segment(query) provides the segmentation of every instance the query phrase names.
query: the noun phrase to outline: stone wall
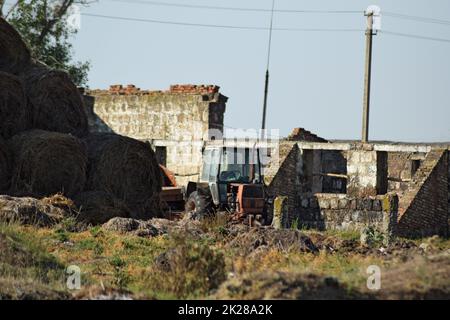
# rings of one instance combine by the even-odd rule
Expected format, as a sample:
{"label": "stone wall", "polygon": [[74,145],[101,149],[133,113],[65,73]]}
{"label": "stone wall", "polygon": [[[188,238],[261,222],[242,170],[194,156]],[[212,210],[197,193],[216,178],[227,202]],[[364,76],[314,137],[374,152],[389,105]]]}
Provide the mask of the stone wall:
{"label": "stone wall", "polygon": [[[420,146],[410,145],[393,146],[389,145],[366,145],[356,144],[342,150],[332,150],[339,144],[314,144],[296,143],[298,150],[288,141],[283,143],[287,146],[281,153],[279,165],[270,168],[271,195],[286,195],[289,199],[289,223],[296,221],[299,226],[308,228],[358,230],[366,226],[373,226],[384,232],[388,220],[391,234],[395,224],[392,220],[394,215],[402,218],[399,222],[398,234],[407,237],[418,235],[445,234],[449,224],[450,183],[448,179],[450,174],[446,150],[437,151]],[[350,186],[354,187],[353,192],[346,193],[329,192],[331,186],[326,182],[327,174],[349,177]],[[388,192],[387,177],[402,179],[402,183],[406,184],[408,192],[404,192],[398,187]],[[406,203],[410,211],[409,218],[403,217]],[[384,199],[389,199],[390,207],[383,206]],[[414,161],[418,161],[417,169],[412,168]],[[440,157],[447,157],[442,161]],[[408,203],[413,203],[410,208]],[[319,203],[318,199],[324,201]]]}
{"label": "stone wall", "polygon": [[340,194],[317,194],[320,217],[319,221],[321,221],[325,229],[352,231],[361,231],[367,227],[372,227],[383,233],[391,235],[396,232],[398,197],[394,194],[389,194],[373,197],[356,197]]}
{"label": "stone wall", "polygon": [[108,90],[95,90],[87,91],[85,98],[89,120],[90,130],[96,132],[113,132],[140,140],[150,142],[163,153],[167,167],[174,173],[180,185],[186,185],[188,181],[197,181],[202,163],[202,143],[212,138],[210,129],[214,129],[214,138],[220,139],[223,131],[223,121],[227,98],[219,93],[219,86],[172,85],[169,91],[148,91],[139,89],[132,85],[125,86],[115,85]]}

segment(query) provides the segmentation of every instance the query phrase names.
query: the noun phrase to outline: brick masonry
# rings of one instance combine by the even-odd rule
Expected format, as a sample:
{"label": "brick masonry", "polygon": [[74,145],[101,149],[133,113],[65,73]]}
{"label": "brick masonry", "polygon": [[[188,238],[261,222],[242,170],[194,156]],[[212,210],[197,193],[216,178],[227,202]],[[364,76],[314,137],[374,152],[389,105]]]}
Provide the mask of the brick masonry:
{"label": "brick masonry", "polygon": [[291,134],[288,136],[287,140],[292,141],[299,141],[318,142],[328,142],[326,139],[319,137],[315,134],[303,128],[294,128]]}
{"label": "brick masonry", "polygon": [[302,169],[302,159],[299,148],[295,143],[285,142],[279,144],[278,153],[278,159],[268,165],[264,172],[264,177],[269,195],[273,197],[281,196],[288,197],[285,201],[285,205],[288,209],[288,214],[287,221],[292,222],[298,214],[299,203],[298,202],[298,193],[301,192],[301,181],[300,179],[303,174]]}
{"label": "brick masonry", "polygon": [[412,179],[406,191],[399,193],[400,198],[398,231],[400,236],[411,237],[422,237],[436,234],[444,236],[448,234],[448,216],[449,212],[448,203],[449,192],[448,175],[449,171],[448,164],[448,150],[437,149],[429,152],[421,165]]}

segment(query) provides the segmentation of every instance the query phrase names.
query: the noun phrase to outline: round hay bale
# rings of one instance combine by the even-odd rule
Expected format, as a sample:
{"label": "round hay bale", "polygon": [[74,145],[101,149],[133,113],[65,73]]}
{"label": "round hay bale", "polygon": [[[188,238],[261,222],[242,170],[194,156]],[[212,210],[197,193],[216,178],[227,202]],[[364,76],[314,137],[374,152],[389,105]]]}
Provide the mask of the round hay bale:
{"label": "round hay bale", "polygon": [[86,149],[83,143],[76,138],[70,135],[60,133],[37,130],[33,130],[14,136],[10,141],[15,166],[13,170],[11,184],[13,194],[18,195],[26,195],[38,197],[50,196],[59,193],[69,197],[81,192],[85,184],[86,178],[87,160]]}
{"label": "round hay bale", "polygon": [[130,212],[126,205],[121,201],[115,198],[110,194],[100,191],[89,191],[78,194],[74,199],[75,204],[79,209],[79,213],[77,219],[78,221],[94,225],[97,225],[105,223],[113,218],[120,217],[125,218],[130,217]]}
{"label": "round hay bale", "polygon": [[104,191],[123,201],[130,209],[132,218],[145,219],[161,216],[161,210],[159,200],[159,194],[161,190],[162,182],[161,172],[154,153],[149,144],[119,135],[108,133],[95,133],[86,137],[85,140],[88,150],[89,166],[88,173],[87,190],[93,190]]}
{"label": "round hay bale", "polygon": [[22,75],[25,83],[26,92],[30,106],[33,111],[33,128],[64,133],[69,133],[79,137],[85,136],[88,132],[88,122],[81,94],[77,88],[73,83],[66,72],[62,71],[49,69],[43,65],[36,65]]}
{"label": "round hay bale", "polygon": [[28,65],[30,63],[31,57],[30,51],[20,35],[11,25],[2,18],[0,18],[0,71],[2,71],[14,74],[18,74],[24,70]]}
{"label": "round hay bale", "polygon": [[10,184],[10,151],[8,145],[3,141],[1,137],[0,138],[0,192],[5,192],[9,190]]}
{"label": "round hay bale", "polygon": [[0,134],[3,138],[8,139],[14,135],[23,131],[30,129],[31,121],[31,110],[29,110],[23,85],[20,79],[14,75],[3,72],[0,71]]}

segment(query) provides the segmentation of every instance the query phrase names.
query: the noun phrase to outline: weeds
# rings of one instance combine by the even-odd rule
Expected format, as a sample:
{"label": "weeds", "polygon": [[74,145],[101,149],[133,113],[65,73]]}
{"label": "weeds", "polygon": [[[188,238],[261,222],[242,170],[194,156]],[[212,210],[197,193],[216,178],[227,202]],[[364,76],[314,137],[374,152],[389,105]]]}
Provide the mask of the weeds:
{"label": "weeds", "polygon": [[296,230],[299,229],[299,219],[297,218],[292,222],[291,227],[292,230]]}
{"label": "weeds", "polygon": [[209,216],[204,219],[201,220],[201,225],[200,227],[202,231],[207,232],[211,232],[216,233],[222,235],[226,235],[227,233],[227,229],[226,227],[228,222],[228,218],[227,215],[223,214],[214,214],[216,215]]}
{"label": "weeds", "polygon": [[361,231],[360,240],[363,245],[372,246],[382,246],[386,239],[384,234],[376,229],[372,227],[368,227]]}
{"label": "weeds", "polygon": [[68,232],[62,228],[60,229],[55,230],[55,236],[58,241],[62,243],[68,242],[70,240],[70,236]]}
{"label": "weeds", "polygon": [[101,230],[101,226],[95,226],[91,228],[90,227],[89,231],[91,235],[95,238],[100,237],[104,234],[102,228]]}
{"label": "weeds", "polygon": [[204,296],[217,287],[226,279],[225,262],[223,255],[219,252],[213,250],[207,244],[190,239],[186,239],[184,235],[174,235],[172,241],[172,246],[174,249],[165,253],[160,257],[160,261],[155,263],[156,270],[150,273],[146,282],[149,290],[160,296],[171,297],[178,299]]}
{"label": "weeds", "polygon": [[127,264],[126,263],[123,259],[118,256],[113,256],[109,261],[110,265],[114,268],[113,277],[113,284],[118,288],[121,290],[125,290],[128,286],[131,280],[130,275],[126,272],[125,268]]}

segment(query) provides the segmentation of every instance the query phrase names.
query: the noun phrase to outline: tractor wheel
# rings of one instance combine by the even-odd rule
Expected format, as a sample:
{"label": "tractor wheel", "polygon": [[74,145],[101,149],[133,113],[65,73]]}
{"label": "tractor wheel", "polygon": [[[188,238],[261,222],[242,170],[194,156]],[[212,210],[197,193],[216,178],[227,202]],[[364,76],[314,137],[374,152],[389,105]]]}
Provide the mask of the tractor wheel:
{"label": "tractor wheel", "polygon": [[192,213],[194,219],[200,219],[208,215],[211,209],[211,198],[205,195],[201,195],[198,191],[195,191],[190,194],[185,206],[185,210],[187,214]]}

